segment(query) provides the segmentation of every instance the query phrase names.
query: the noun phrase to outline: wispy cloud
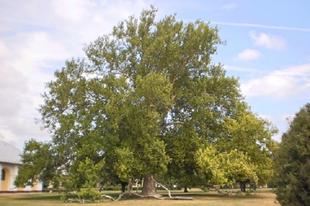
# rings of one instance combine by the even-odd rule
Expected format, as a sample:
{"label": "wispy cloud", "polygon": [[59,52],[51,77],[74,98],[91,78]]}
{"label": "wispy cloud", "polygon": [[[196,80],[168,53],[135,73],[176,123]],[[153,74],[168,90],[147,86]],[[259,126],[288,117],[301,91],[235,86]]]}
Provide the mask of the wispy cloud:
{"label": "wispy cloud", "polygon": [[3,25],[0,25],[0,32],[5,32],[11,30],[9,28]]}
{"label": "wispy cloud", "polygon": [[241,85],[241,89],[244,95],[248,97],[255,96],[267,96],[280,99],[283,99],[290,96],[295,96],[303,92],[306,96],[310,96],[310,64],[305,64],[303,65],[295,66],[281,70],[277,70],[272,72],[267,75],[252,79],[242,84]]}
{"label": "wispy cloud", "polygon": [[277,26],[269,25],[255,24],[241,23],[223,22],[212,21],[209,23],[213,24],[222,25],[236,26],[247,27],[267,28],[271,29],[288,30],[299,31],[310,32],[310,28],[303,28],[293,27]]}
{"label": "wispy cloud", "polygon": [[228,10],[234,10],[236,6],[235,4],[231,3],[230,4],[226,4],[221,7],[221,9]]}
{"label": "wispy cloud", "polygon": [[264,47],[269,49],[278,50],[282,50],[286,48],[286,43],[284,38],[280,36],[273,35],[262,33],[261,33],[257,35],[255,31],[251,31],[249,34],[252,39],[254,40],[254,44],[258,46]]}
{"label": "wispy cloud", "polygon": [[267,73],[263,71],[258,69],[249,68],[239,67],[227,65],[224,65],[224,69],[227,70],[235,71],[250,72]]}
{"label": "wispy cloud", "polygon": [[70,20],[74,22],[77,22],[83,19],[88,15],[88,11],[92,9],[92,8],[96,6],[96,3],[91,1],[92,0],[82,0],[84,1],[78,0],[69,0],[63,1],[59,0],[55,0],[51,2],[53,6],[56,14],[60,16]]}
{"label": "wispy cloud", "polygon": [[279,142],[281,142],[283,132],[287,131],[288,127],[288,123],[291,118],[295,115],[291,114],[288,114],[284,113],[284,114],[273,116],[274,115],[262,114],[258,114],[260,117],[264,119],[269,121],[270,122],[274,125],[276,125],[280,132],[279,133],[274,135],[273,138],[275,140]]}
{"label": "wispy cloud", "polygon": [[254,60],[260,58],[262,56],[260,52],[256,50],[252,49],[245,49],[245,50],[239,53],[235,59],[237,61],[245,61]]}

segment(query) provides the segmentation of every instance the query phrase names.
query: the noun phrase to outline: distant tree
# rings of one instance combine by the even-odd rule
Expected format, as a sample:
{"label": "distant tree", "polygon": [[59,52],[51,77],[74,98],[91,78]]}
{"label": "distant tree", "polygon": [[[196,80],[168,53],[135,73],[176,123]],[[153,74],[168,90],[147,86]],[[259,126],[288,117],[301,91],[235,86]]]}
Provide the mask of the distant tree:
{"label": "distant tree", "polygon": [[242,182],[248,181],[257,184],[258,180],[258,177],[256,173],[256,166],[247,155],[242,153],[237,150],[233,150],[228,153],[219,153],[214,147],[210,147],[203,150],[201,148],[196,154],[196,160],[202,171],[207,177],[207,181],[208,181],[212,184],[218,184],[223,186],[226,185],[230,186],[237,181]]}
{"label": "distant tree", "polygon": [[[175,16],[168,16],[157,22],[155,21],[156,9],[150,10],[144,10],[139,19],[132,17],[114,27],[112,33],[99,38],[85,47],[87,59],[67,61],[65,67],[55,73],[55,79],[47,84],[48,91],[43,96],[45,102],[40,108],[42,126],[51,131],[52,139],[49,143],[52,161],[47,162],[57,169],[54,179],[58,179],[65,187],[77,190],[94,187],[96,181],[117,176],[120,182],[130,182],[134,178],[144,178],[142,194],[146,196],[156,196],[154,177],[169,178],[179,181],[184,187],[203,184],[197,175],[202,168],[197,163],[196,152],[207,148],[211,145],[219,152],[229,152],[239,149],[238,158],[248,152],[250,157],[262,164],[268,156],[271,132],[265,123],[252,114],[244,102],[237,79],[226,76],[221,64],[211,63],[212,55],[216,54],[216,45],[223,43],[218,36],[218,30],[201,21],[185,23],[177,20]],[[39,177],[42,173],[38,170],[34,170]],[[90,174],[84,171],[90,167]],[[247,129],[252,132],[247,135]],[[213,180],[210,175],[207,180]],[[46,167],[40,166],[42,170]]]}
{"label": "distant tree", "polygon": [[[241,104],[235,108],[236,111],[234,115],[225,117],[221,123],[221,127],[216,130],[217,134],[213,134],[216,138],[214,142],[196,154],[196,158],[199,166],[205,173],[204,178],[208,173],[206,181],[213,183],[224,185],[230,185],[237,182],[240,183],[241,191],[245,192],[247,183],[255,185],[260,184],[266,184],[269,180],[269,178],[272,173],[272,155],[276,146],[274,140],[271,139],[272,135],[276,133],[278,130],[267,121],[253,114],[249,109],[246,104]],[[216,180],[215,182],[209,180],[211,179]]]}
{"label": "distant tree", "polygon": [[35,185],[39,181],[43,182],[46,180],[52,180],[56,175],[58,169],[53,166],[55,166],[54,162],[56,162],[56,158],[52,156],[52,145],[48,143],[37,142],[37,141],[33,139],[26,142],[25,145],[21,160],[23,165],[19,167],[19,174],[15,180],[15,185],[19,187],[31,186]]}
{"label": "distant tree", "polygon": [[276,188],[277,200],[284,206],[310,206],[310,104],[308,103],[298,112],[290,123],[290,126],[287,132],[283,134],[279,149],[275,157],[275,167],[274,171],[275,173],[274,184],[276,184]]}
{"label": "distant tree", "polygon": [[[253,171],[257,177],[258,184],[263,185],[268,182],[273,171],[272,164],[273,163],[272,158],[273,153],[276,147],[276,143],[271,137],[279,131],[274,127],[271,123],[266,120],[259,117],[251,112],[245,105],[241,105],[238,109],[236,116],[232,118],[230,117],[226,117],[223,123],[224,130],[229,135],[222,136],[216,144],[219,151],[223,152],[227,151],[231,151],[237,149],[237,151],[242,153],[248,157],[248,162],[255,165],[255,167],[252,167]],[[249,183],[253,183],[253,179],[237,178],[236,176],[235,181],[240,183],[241,188],[242,192],[245,192],[245,184]]]}

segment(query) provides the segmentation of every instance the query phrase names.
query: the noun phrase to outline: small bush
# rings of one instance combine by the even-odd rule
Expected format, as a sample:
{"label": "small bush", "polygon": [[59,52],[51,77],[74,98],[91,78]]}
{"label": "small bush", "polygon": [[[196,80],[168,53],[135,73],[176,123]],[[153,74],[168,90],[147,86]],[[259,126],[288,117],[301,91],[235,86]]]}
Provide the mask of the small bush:
{"label": "small bush", "polygon": [[251,195],[253,192],[253,190],[251,189],[247,190],[246,191],[246,195]]}
{"label": "small bush", "polygon": [[77,198],[77,194],[76,193],[74,194],[73,195],[72,191],[61,189],[63,190],[58,190],[60,197],[61,200],[65,202],[70,198]]}
{"label": "small bush", "polygon": [[89,188],[85,189],[81,189],[81,190],[78,194],[81,199],[88,199],[93,201],[101,199],[101,195],[99,191],[98,193],[98,190],[94,188],[88,189]]}

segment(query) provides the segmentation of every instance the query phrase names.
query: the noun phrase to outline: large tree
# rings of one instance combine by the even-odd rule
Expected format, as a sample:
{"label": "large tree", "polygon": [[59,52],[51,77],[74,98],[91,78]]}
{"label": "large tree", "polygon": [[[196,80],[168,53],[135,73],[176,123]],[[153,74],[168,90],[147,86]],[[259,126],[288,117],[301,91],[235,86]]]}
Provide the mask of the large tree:
{"label": "large tree", "polygon": [[279,145],[279,149],[276,153],[275,160],[275,175],[274,182],[277,188],[276,190],[277,198],[281,205],[286,206],[310,206],[310,104],[308,103],[297,113],[291,122],[288,131],[282,135],[282,141]]}
{"label": "large tree", "polygon": [[[82,60],[69,60],[63,68],[55,73],[56,79],[47,84],[48,91],[43,96],[45,102],[40,108],[42,127],[50,129],[52,136],[50,155],[56,160],[50,162],[56,170],[55,175],[63,185],[75,189],[88,186],[102,178],[117,177],[120,181],[129,182],[134,178],[144,177],[142,194],[148,196],[156,196],[154,181],[154,175],[163,178],[169,177],[180,180],[180,184],[192,186],[191,181],[200,182],[197,171],[201,169],[197,163],[195,156],[198,151],[212,145],[221,152],[234,150],[240,148],[240,152],[248,152],[238,143],[247,144],[249,152],[256,152],[252,160],[259,159],[262,164],[270,152],[268,145],[272,131],[267,128],[268,124],[253,116],[248,121],[254,121],[253,125],[246,121],[252,114],[242,99],[237,79],[226,76],[221,64],[211,63],[212,55],[216,54],[216,46],[222,43],[218,35],[218,30],[201,21],[185,23],[177,20],[175,16],[168,16],[157,22],[155,21],[156,9],[144,10],[138,20],[133,16],[114,27],[112,33],[99,38],[85,47],[87,58]],[[80,168],[93,167],[93,175],[88,175]],[[249,128],[253,133],[245,134],[249,125],[256,128]],[[240,125],[237,131],[233,124]],[[259,151],[267,151],[260,155]]]}

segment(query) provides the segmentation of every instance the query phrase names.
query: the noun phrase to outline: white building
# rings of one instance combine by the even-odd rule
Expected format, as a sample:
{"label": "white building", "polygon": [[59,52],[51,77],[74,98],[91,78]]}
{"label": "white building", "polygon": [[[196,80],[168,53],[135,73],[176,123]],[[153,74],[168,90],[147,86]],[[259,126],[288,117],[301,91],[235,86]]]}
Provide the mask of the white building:
{"label": "white building", "polygon": [[14,185],[14,181],[18,173],[19,166],[23,163],[20,161],[21,157],[20,156],[22,152],[18,149],[7,143],[2,141],[0,141],[0,171],[1,176],[0,181],[0,193],[3,192],[37,192],[42,191],[42,183],[38,183],[32,187],[28,186],[24,188],[16,188]]}

